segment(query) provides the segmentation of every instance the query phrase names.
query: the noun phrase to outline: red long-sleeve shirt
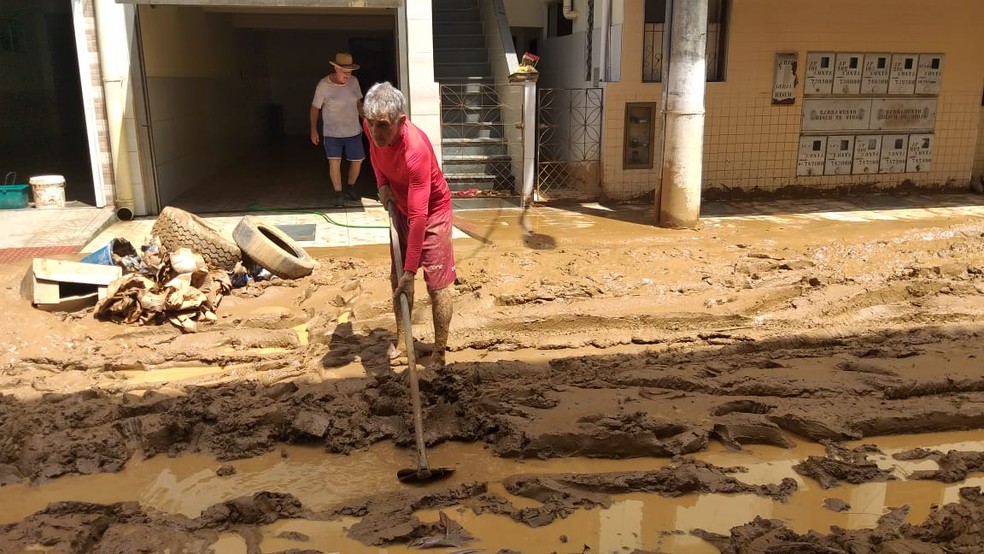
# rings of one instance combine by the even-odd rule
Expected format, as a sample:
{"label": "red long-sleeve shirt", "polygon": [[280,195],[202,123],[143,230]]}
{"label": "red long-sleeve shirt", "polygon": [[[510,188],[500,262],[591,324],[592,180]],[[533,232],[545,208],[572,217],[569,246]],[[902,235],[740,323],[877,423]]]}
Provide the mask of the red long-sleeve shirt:
{"label": "red long-sleeve shirt", "polygon": [[[404,255],[404,271],[416,272],[419,267],[421,251],[429,215],[451,211],[452,205],[449,187],[427,136],[410,121],[406,120],[401,133],[394,144],[384,147],[377,147],[370,139],[370,156],[378,187],[389,185],[399,210],[408,217],[409,227],[406,251]],[[366,136],[371,136],[367,123],[362,122]]]}

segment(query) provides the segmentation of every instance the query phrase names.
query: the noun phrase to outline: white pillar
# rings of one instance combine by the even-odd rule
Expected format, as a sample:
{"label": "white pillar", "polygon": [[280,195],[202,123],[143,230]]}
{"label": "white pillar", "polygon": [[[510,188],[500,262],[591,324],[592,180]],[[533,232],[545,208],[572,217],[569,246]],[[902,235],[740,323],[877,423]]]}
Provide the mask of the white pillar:
{"label": "white pillar", "polygon": [[527,207],[525,203],[532,201],[536,177],[535,153],[537,132],[536,125],[536,81],[528,81],[523,84],[524,97],[523,118],[523,179],[521,203],[523,208]]}
{"label": "white pillar", "polygon": [[111,159],[115,183],[117,215],[122,220],[132,219],[136,209],[129,145],[134,142],[132,129],[135,125],[130,75],[130,39],[136,40],[127,30],[125,6],[117,3],[113,0],[94,0],[98,48],[109,137]]}
{"label": "white pillar", "polygon": [[704,96],[706,81],[706,43],[708,0],[673,1],[671,26],[670,51],[664,54],[664,60],[668,60],[668,78],[663,85],[665,89],[665,111],[663,137],[663,158],[660,196],[658,204],[660,225],[665,227],[688,228],[696,226],[699,221],[702,168],[702,148],[704,121]]}

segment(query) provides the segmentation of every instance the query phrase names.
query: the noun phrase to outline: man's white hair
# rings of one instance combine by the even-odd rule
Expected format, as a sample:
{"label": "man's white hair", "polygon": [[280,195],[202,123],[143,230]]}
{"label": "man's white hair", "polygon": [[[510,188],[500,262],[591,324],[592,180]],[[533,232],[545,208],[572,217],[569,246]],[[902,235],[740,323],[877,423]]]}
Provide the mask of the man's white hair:
{"label": "man's white hair", "polygon": [[363,102],[364,116],[369,119],[387,119],[394,122],[402,115],[406,115],[406,101],[403,93],[388,82],[375,83],[367,92]]}

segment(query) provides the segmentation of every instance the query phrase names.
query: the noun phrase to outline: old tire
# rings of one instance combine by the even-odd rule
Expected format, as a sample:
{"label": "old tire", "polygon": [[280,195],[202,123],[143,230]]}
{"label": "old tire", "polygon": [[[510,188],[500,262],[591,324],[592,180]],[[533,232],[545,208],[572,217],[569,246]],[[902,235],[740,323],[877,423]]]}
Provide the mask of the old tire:
{"label": "old tire", "polygon": [[152,234],[158,238],[163,246],[172,251],[182,247],[186,247],[201,255],[210,268],[232,271],[242,258],[242,253],[239,247],[200,217],[180,209],[168,206],[161,211],[152,229]]}
{"label": "old tire", "polygon": [[312,273],[316,265],[315,260],[286,233],[251,216],[246,216],[238,223],[233,232],[233,238],[246,257],[276,276],[287,279],[301,278]]}

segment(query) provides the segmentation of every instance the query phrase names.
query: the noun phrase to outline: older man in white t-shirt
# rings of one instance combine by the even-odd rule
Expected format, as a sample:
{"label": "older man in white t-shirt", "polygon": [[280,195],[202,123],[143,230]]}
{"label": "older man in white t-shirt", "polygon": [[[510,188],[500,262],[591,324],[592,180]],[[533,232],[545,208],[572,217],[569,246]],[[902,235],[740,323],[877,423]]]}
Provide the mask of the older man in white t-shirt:
{"label": "older man in white t-shirt", "polygon": [[[323,145],[329,164],[330,179],[335,193],[335,207],[344,207],[344,199],[359,200],[354,190],[365,156],[360,119],[362,112],[362,94],[358,79],[351,74],[360,67],[354,63],[350,53],[339,52],[331,63],[335,71],[320,80],[316,88],[310,111],[310,131],[312,144],[318,145],[322,141],[317,125],[319,113],[323,123]],[[346,188],[343,193],[341,179],[341,163],[343,156],[350,163]]]}

